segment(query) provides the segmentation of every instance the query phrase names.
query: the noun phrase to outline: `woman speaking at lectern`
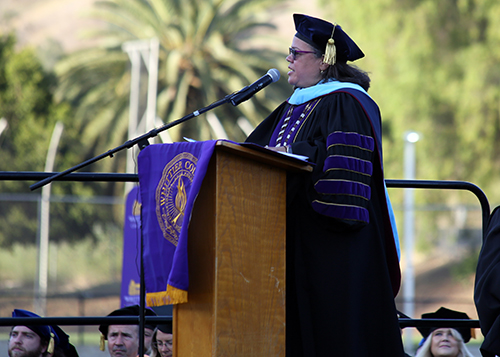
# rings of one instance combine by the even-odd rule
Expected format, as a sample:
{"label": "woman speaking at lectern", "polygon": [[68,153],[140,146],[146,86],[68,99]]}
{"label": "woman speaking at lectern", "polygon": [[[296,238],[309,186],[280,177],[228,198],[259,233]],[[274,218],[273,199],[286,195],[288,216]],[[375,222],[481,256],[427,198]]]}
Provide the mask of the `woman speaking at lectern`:
{"label": "woman speaking at lectern", "polygon": [[404,356],[394,299],[400,285],[397,235],[384,182],[381,139],[381,119],[378,107],[368,94],[370,79],[366,73],[347,63],[365,57],[361,50],[339,25],[302,14],[293,14],[296,32],[286,59],[289,63],[288,82],[294,88],[293,94],[263,121],[246,140],[279,151],[286,151],[307,157],[314,164],[313,173],[289,173],[287,179],[287,211],[286,356],[318,356],[393,357]]}

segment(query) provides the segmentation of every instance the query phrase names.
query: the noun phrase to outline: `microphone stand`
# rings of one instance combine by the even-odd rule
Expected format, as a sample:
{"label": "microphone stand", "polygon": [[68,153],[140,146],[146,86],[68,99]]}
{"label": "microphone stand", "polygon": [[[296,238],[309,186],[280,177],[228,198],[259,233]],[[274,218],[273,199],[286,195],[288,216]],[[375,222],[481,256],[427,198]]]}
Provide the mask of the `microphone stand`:
{"label": "microphone stand", "polygon": [[[126,148],[130,148],[137,144],[141,150],[149,145],[148,139],[156,136],[161,132],[190,119],[195,117],[221,105],[231,101],[239,93],[233,93],[218,101],[213,103],[206,107],[198,110],[172,122],[151,130],[147,133],[130,140],[119,146],[93,158],[79,164],[71,168],[48,177],[30,186],[32,191],[48,184],[58,178],[59,178],[108,156],[112,158],[115,153]],[[144,265],[143,258],[144,245],[141,229],[141,242],[140,249],[141,253],[140,266],[140,286],[139,339],[138,351],[140,356],[144,356],[144,339],[145,297],[146,293],[145,288]],[[249,98],[245,98],[237,103],[233,103],[234,106]]]}
{"label": "microphone stand", "polygon": [[148,139],[156,136],[161,132],[181,123],[195,117],[230,101],[235,94],[233,93],[218,101],[213,103],[208,106],[198,110],[172,122],[164,125],[159,128],[155,128],[140,136],[130,140],[119,146],[93,158],[83,162],[71,168],[48,177],[30,186],[30,190],[33,191],[52,182],[56,179],[66,175],[88,165],[98,161],[108,156],[112,158],[114,154],[126,148],[128,149],[132,147],[136,144],[138,144],[140,150],[144,149],[145,147],[149,145]]}

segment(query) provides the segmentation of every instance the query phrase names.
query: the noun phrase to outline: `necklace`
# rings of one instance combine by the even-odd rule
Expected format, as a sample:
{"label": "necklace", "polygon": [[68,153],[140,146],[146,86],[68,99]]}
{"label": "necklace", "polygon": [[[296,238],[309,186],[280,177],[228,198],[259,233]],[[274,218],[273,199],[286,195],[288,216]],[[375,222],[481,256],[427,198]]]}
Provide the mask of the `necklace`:
{"label": "necklace", "polygon": [[[276,140],[276,147],[287,146],[292,139],[293,142],[293,139],[299,126],[309,114],[319,100],[315,100],[307,103],[304,108],[302,112],[298,117],[293,123],[292,127],[287,130],[291,120],[293,113],[294,109],[298,109],[302,106],[291,105],[287,112],[286,116],[281,127]],[[283,138],[286,132],[285,140]]]}

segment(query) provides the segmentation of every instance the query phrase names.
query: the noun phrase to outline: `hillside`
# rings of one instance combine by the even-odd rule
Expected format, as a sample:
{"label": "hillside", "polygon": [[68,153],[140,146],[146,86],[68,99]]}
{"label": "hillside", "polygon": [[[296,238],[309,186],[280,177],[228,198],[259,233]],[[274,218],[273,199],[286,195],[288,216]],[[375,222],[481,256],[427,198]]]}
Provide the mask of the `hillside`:
{"label": "hillside", "polygon": [[[103,25],[99,21],[93,20],[87,14],[92,8],[95,0],[0,0],[0,31],[6,32],[15,30],[20,46],[45,46],[47,42],[55,40],[60,43],[65,52],[69,52],[92,45],[94,42],[84,38],[85,29]],[[293,36],[294,32],[291,14],[295,12],[305,12],[309,14],[319,16],[319,12],[311,8],[311,2],[304,0],[290,0],[286,2],[286,10],[273,14],[273,22],[285,36]]]}
{"label": "hillside", "polygon": [[97,21],[87,18],[86,14],[91,8],[94,0],[2,0],[0,3],[0,29],[4,32],[8,32],[14,29],[17,35],[19,45],[22,46],[28,45],[33,46],[43,46],[49,41],[54,40],[60,43],[66,52],[70,52],[76,49],[88,46],[93,43],[82,38],[82,30],[94,26],[98,26]]}

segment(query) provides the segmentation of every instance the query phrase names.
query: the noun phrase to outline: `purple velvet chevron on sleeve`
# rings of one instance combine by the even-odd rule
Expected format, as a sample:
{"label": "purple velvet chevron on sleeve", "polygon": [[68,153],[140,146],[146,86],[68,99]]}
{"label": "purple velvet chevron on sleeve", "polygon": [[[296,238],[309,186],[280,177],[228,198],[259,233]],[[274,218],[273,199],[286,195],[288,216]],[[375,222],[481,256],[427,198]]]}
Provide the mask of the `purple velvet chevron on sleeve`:
{"label": "purple velvet chevron on sleeve", "polygon": [[370,185],[373,168],[372,160],[375,143],[373,137],[352,132],[345,132],[337,131],[330,134],[327,139],[327,152],[328,156],[325,160],[323,167],[323,174],[315,184],[315,189],[319,196],[317,200],[312,202],[313,209],[318,213],[344,221],[365,223],[369,223],[369,213],[367,209],[368,203],[371,197],[371,190]]}
{"label": "purple velvet chevron on sleeve", "polygon": [[319,213],[324,215],[339,219],[349,221],[362,222],[369,223],[369,213],[367,209],[362,207],[343,205],[339,205],[317,201],[313,201],[312,205],[314,210]]}
{"label": "purple velvet chevron on sleeve", "polygon": [[324,172],[327,172],[331,170],[344,170],[351,171],[370,176],[372,175],[373,169],[372,163],[358,158],[353,157],[339,156],[329,156],[325,161],[324,168]]}
{"label": "purple velvet chevron on sleeve", "polygon": [[370,186],[362,183],[350,181],[340,180],[320,180],[315,184],[315,188],[317,192],[322,194],[337,195],[350,195],[363,198],[364,199],[369,200],[371,196],[371,190]]}
{"label": "purple velvet chevron on sleeve", "polygon": [[372,137],[352,132],[347,133],[339,131],[332,133],[328,136],[327,141],[327,148],[336,145],[354,146],[365,150],[374,151],[374,140]]}

